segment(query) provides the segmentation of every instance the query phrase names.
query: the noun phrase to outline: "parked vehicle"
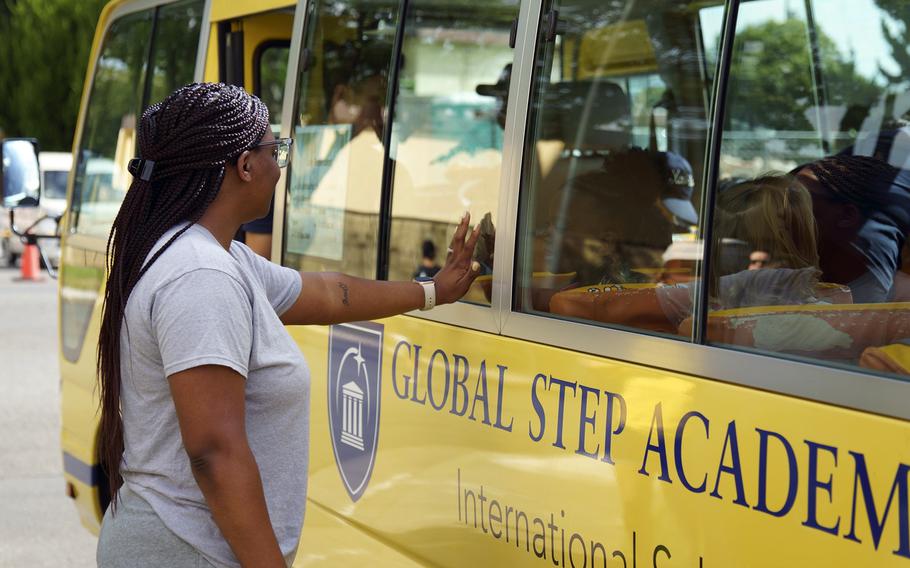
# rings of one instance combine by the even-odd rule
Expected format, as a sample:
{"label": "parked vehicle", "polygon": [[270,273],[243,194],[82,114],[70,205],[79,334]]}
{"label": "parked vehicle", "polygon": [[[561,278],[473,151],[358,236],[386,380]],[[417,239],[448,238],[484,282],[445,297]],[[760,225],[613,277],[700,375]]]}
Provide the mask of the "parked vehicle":
{"label": "parked vehicle", "polygon": [[[42,185],[41,197],[39,210],[41,215],[48,217],[35,226],[35,232],[42,234],[58,234],[58,221],[64,214],[66,207],[67,187],[72,167],[72,154],[67,152],[40,152],[39,157]],[[40,239],[38,243],[45,257],[55,266],[59,266],[60,252],[59,239]]]}
{"label": "parked vehicle", "polygon": [[[92,50],[74,144],[74,180],[65,220],[60,294],[63,460],[67,486],[85,526],[96,532],[109,501],[99,454],[95,356],[104,290],[107,235],[130,181],[126,166],[136,149],[136,113],[186,83],[207,80],[238,84],[263,98],[282,137],[294,137],[293,158],[275,193],[272,261],[303,271],[339,271],[383,279],[410,278],[427,239],[444,251],[456,220],[466,208],[483,229],[481,278],[464,302],[374,322],[288,329],[312,369],[307,511],[295,566],[446,567],[726,567],[905,566],[910,556],[910,263],[906,251],[910,202],[898,179],[873,199],[882,168],[910,172],[908,0],[156,0],[115,0],[103,11]],[[824,183],[860,176],[844,193],[782,175],[787,208],[768,203],[761,238],[749,235],[726,200],[745,193],[740,181],[833,157],[874,165],[836,170]],[[786,258],[785,243],[801,231],[809,245]],[[782,276],[795,274],[799,301],[789,301]],[[762,253],[768,268],[747,273],[753,253]],[[852,269],[872,259],[873,271]],[[806,260],[799,272],[785,263]]]}

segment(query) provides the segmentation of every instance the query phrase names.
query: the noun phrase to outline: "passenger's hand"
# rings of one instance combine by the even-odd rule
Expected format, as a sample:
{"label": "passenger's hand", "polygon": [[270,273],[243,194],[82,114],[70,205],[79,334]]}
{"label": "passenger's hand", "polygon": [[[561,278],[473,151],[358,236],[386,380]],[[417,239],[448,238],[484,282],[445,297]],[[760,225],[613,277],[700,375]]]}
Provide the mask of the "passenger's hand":
{"label": "passenger's hand", "polygon": [[470,213],[465,213],[455,232],[448,251],[445,266],[438,272],[434,278],[436,290],[436,304],[446,304],[454,302],[463,297],[480,271],[480,264],[472,259],[480,232],[480,225],[476,226],[469,236]]}

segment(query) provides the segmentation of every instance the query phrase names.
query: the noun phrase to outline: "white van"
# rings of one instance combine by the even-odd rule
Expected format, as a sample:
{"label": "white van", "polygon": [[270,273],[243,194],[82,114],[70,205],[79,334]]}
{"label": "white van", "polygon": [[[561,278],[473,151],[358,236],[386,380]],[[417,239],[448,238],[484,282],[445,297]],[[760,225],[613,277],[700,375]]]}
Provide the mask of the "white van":
{"label": "white van", "polygon": [[66,198],[67,184],[72,164],[72,154],[68,152],[40,152],[39,157],[42,185],[40,204],[43,213],[50,216],[61,216],[66,208]]}
{"label": "white van", "polygon": [[[66,196],[68,179],[72,168],[72,154],[68,152],[40,152],[39,157],[42,187],[39,211],[40,215],[49,217],[38,225],[34,232],[41,234],[57,234],[57,223],[54,219],[62,216],[66,208]],[[39,244],[42,251],[50,262],[55,266],[59,265],[60,252],[59,239],[40,239]]]}

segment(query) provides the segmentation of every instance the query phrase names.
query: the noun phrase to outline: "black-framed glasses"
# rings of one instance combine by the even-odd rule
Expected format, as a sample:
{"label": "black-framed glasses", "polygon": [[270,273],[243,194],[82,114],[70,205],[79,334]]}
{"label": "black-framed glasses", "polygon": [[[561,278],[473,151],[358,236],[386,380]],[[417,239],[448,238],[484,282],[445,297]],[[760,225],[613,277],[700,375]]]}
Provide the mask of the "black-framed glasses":
{"label": "black-framed glasses", "polygon": [[290,158],[290,149],[294,141],[293,138],[279,138],[274,140],[257,144],[251,149],[257,149],[263,147],[271,147],[271,153],[280,168],[284,168],[288,165]]}

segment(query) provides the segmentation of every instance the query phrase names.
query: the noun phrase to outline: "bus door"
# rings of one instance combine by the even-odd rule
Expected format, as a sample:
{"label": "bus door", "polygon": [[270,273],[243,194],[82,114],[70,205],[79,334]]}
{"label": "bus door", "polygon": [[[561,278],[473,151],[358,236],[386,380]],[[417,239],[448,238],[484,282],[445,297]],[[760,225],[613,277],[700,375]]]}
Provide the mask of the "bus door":
{"label": "bus door", "polygon": [[136,123],[142,109],[158,101],[178,87],[194,80],[204,13],[204,0],[183,0],[149,7],[148,3],[121,3],[108,8],[97,32],[74,144],[75,175],[69,209],[64,220],[60,293],[60,326],[62,393],[65,404],[63,439],[65,472],[70,494],[80,502],[79,510],[84,525],[97,530],[99,515],[107,505],[107,492],[96,460],[95,371],[95,352],[103,295],[102,286],[105,275],[105,251],[109,232],[131,180],[126,167],[128,161],[136,155]]}
{"label": "bus door", "polygon": [[[277,6],[265,12],[261,3],[215,2],[212,7],[212,25],[209,39],[210,45],[205,74],[206,80],[237,85],[260,98],[268,107],[273,134],[280,137],[283,102],[295,8],[291,6]],[[273,210],[264,217],[244,225],[236,238],[243,241],[256,252],[266,257],[271,257],[273,225]],[[279,187],[283,187],[283,178],[279,182]]]}

